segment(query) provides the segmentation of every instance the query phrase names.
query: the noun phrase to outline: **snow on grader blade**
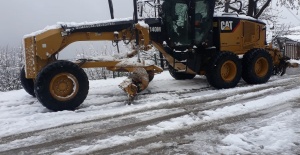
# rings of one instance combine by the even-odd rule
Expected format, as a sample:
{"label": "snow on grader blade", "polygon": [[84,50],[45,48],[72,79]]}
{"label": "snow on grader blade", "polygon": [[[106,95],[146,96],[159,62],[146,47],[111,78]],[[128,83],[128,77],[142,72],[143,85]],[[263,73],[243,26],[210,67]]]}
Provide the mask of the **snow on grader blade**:
{"label": "snow on grader blade", "polygon": [[[27,92],[35,97],[47,108],[55,111],[64,110],[74,110],[85,100],[89,89],[89,82],[86,74],[82,68],[104,67],[109,70],[131,72],[130,76],[118,86],[128,94],[129,104],[138,93],[147,88],[154,75],[163,71],[160,67],[146,63],[140,59],[140,51],[148,51],[155,47],[168,62],[170,75],[177,80],[193,79],[197,75],[205,75],[210,85],[218,89],[231,88],[235,87],[242,77],[248,84],[259,84],[267,82],[272,74],[284,74],[287,67],[295,65],[288,62],[288,58],[284,57],[280,51],[266,44],[266,24],[259,20],[244,15],[234,14],[214,14],[215,1],[209,0],[185,0],[133,0],[134,8],[134,18],[114,19],[112,1],[108,0],[112,19],[105,21],[78,23],[59,23],[53,26],[47,27],[43,30],[24,36],[24,49],[26,61],[21,76],[22,85]],[[116,58],[100,56],[96,58],[81,59],[73,62],[62,60],[57,60],[56,55],[70,44],[77,41],[111,41],[117,45],[121,40],[126,44],[133,43],[131,52],[124,56]],[[143,15],[146,9],[151,10],[146,19]]]}

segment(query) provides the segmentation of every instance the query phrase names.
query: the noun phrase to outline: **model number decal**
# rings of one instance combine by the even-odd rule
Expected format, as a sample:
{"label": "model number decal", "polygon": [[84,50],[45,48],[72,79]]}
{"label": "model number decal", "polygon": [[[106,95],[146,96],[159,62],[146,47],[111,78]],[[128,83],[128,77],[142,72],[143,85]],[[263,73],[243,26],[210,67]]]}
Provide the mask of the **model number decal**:
{"label": "model number decal", "polygon": [[150,27],[150,32],[161,32],[161,30],[162,32],[161,27]]}

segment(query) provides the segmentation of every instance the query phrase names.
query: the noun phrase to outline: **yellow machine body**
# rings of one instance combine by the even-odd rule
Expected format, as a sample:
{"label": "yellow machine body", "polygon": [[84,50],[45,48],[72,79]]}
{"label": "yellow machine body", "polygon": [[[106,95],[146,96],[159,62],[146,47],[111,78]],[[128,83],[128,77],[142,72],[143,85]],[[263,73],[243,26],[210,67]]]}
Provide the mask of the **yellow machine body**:
{"label": "yellow machine body", "polygon": [[[155,65],[149,65],[138,59],[136,63],[125,63],[128,59],[138,55],[140,50],[147,51],[155,47],[167,62],[170,75],[177,80],[193,79],[197,75],[205,75],[210,85],[218,89],[234,88],[241,79],[250,84],[259,84],[267,82],[273,73],[284,75],[287,66],[294,66],[286,62],[287,58],[282,55],[280,51],[266,44],[266,24],[259,20],[242,15],[232,14],[214,15],[214,7],[215,1],[207,0],[164,0],[162,4],[158,1],[146,1],[141,4],[152,3],[156,17],[138,20],[137,13],[137,1],[134,0],[134,19],[114,20],[100,22],[86,23],[76,25],[68,24],[58,25],[49,29],[28,35],[24,37],[25,73],[21,79],[24,89],[30,94],[37,97],[42,104],[52,110],[72,110],[76,108],[83,102],[87,95],[89,86],[87,76],[81,68],[105,67],[107,70],[129,72],[133,73],[118,86],[127,93],[130,101],[140,92],[147,88],[155,73],[161,73],[163,69]],[[89,59],[79,60],[73,62],[57,60],[56,55],[66,47],[77,41],[105,41],[133,43],[132,51],[123,58],[110,60],[93,58]]]}

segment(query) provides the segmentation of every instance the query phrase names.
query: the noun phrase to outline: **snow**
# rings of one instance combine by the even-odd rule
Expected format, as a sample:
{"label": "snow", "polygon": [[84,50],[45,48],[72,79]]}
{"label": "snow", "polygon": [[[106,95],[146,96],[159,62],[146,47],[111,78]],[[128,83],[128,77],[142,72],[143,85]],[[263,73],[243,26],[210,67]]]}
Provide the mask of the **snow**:
{"label": "snow", "polygon": [[115,65],[118,67],[122,67],[137,66],[149,66],[154,65],[154,62],[152,61],[145,60],[141,60],[141,62],[138,62],[137,58],[133,57],[134,58],[127,58],[123,59],[117,64]]}
{"label": "snow", "polygon": [[290,29],[292,31],[300,31],[300,26],[297,26]]}
{"label": "snow", "polygon": [[263,153],[272,153],[276,154],[280,152],[284,154],[292,154],[291,149],[296,146],[295,142],[299,142],[300,136],[296,134],[300,130],[292,127],[294,122],[299,122],[299,114],[296,114],[289,110],[280,114],[269,119],[263,120],[267,125],[253,130],[253,129],[243,132],[235,134],[231,134],[225,137],[222,142],[227,145],[220,147],[221,150],[230,154],[233,153],[239,152],[248,153],[252,153],[248,150],[259,150]]}
{"label": "snow", "polygon": [[115,22],[128,21],[132,20],[132,17],[127,17],[129,18],[121,18],[117,19],[119,18],[107,20],[98,21],[86,22],[75,23],[77,22],[58,22],[57,25],[63,25],[69,27],[78,27],[85,26],[100,25],[102,24],[102,26],[111,25],[109,24]]}
{"label": "snow", "polygon": [[[42,132],[23,139],[17,139],[6,143],[0,139],[0,152],[26,146],[36,145],[55,139],[58,133],[62,137],[72,137],[84,130],[91,132],[108,132],[112,124],[122,127],[126,120],[134,118],[133,120],[146,121],[162,117],[175,116],[164,120],[143,126],[134,130],[99,138],[88,144],[79,145],[54,154],[83,154],[116,146],[122,146],[153,137],[157,137],[159,142],[151,143],[119,154],[144,153],[149,153],[149,149],[175,147],[179,150],[191,151],[206,154],[294,154],[293,150],[300,144],[300,110],[296,108],[287,108],[294,104],[298,105],[300,90],[298,75],[286,75],[282,77],[272,77],[268,84],[256,85],[245,85],[242,81],[237,88],[222,90],[209,89],[205,77],[199,76],[192,80],[175,81],[167,71],[155,76],[147,89],[139,96],[132,106],[126,106],[127,95],[117,86],[127,77],[106,80],[90,81],[90,89],[88,97],[82,105],[75,111],[67,111],[53,112],[45,108],[34,98],[29,95],[23,90],[19,90],[7,92],[0,92],[0,137],[3,138],[29,132]],[[280,107],[280,113],[272,112],[270,117],[262,117],[248,118],[244,121],[221,124],[218,128],[229,131],[221,134],[219,130],[214,129],[183,135],[188,143],[180,145],[176,142],[164,142],[158,138],[167,133],[192,130],[201,126],[233,119],[239,119],[245,115],[254,114],[260,112],[264,113],[273,107]],[[199,102],[199,106],[193,107],[191,112],[181,106]],[[58,127],[71,125],[68,129],[59,130]],[[83,122],[82,127],[75,125]],[[174,108],[164,108],[170,106]],[[42,150],[46,152],[52,150]],[[293,83],[297,84],[292,87]],[[100,120],[95,122],[92,120]]]}
{"label": "snow", "polygon": [[140,25],[141,26],[144,28],[149,28],[149,25],[147,24],[143,21],[140,21],[138,22]]}
{"label": "snow", "polygon": [[116,54],[112,56],[108,56],[102,55],[100,56],[88,57],[84,59],[95,61],[100,61],[104,62],[109,61],[118,61],[120,62],[115,65],[118,67],[122,67],[139,66],[148,66],[155,65],[153,60],[145,60],[141,59],[141,63],[140,61],[139,63],[136,57],[131,58],[127,58],[127,53],[119,53],[121,54]]}
{"label": "snow", "polygon": [[296,41],[300,41],[300,34],[296,34],[298,35],[287,35],[283,37],[286,37],[292,40]]}
{"label": "snow", "polygon": [[50,30],[58,29],[61,28],[61,25],[57,24],[57,25],[46,26],[44,29],[36,31],[37,32],[33,32],[29,34],[23,36],[25,37],[22,38],[26,39],[25,38],[36,36]]}
{"label": "snow", "polygon": [[220,12],[215,12],[214,15],[214,17],[227,17],[236,18],[250,20],[254,21],[258,21],[262,23],[266,23],[265,22],[259,19],[254,18],[243,14],[232,13]]}
{"label": "snow", "polygon": [[290,28],[290,31],[292,31],[292,34],[286,35],[282,37],[286,37],[295,41],[296,41],[300,42],[300,26],[298,26],[296,27]]}
{"label": "snow", "polygon": [[[250,101],[242,104],[239,104],[218,109],[211,111],[204,111],[203,114],[207,116],[202,119],[211,121],[212,120],[217,119],[221,116],[224,117],[228,117],[236,115],[240,115],[251,112],[254,112],[258,110],[266,108],[270,106],[275,106],[276,104],[280,104],[283,102],[287,102],[296,98],[299,96],[300,91],[300,87],[296,87],[296,89],[279,94],[266,96],[266,97],[254,101]],[[260,92],[258,93],[262,93],[264,92]]]}
{"label": "snow", "polygon": [[96,56],[87,58],[88,60],[101,61],[120,61],[118,57],[118,55],[114,56],[108,56],[102,55],[100,56]]}
{"label": "snow", "polygon": [[288,62],[293,63],[300,64],[300,60],[290,59],[292,60],[288,60]]}
{"label": "snow", "polygon": [[87,26],[104,26],[108,26],[114,23],[115,22],[128,21],[132,20],[132,17],[129,17],[127,18],[114,19],[108,20],[97,21],[89,22],[82,22],[78,23],[74,22],[57,22],[57,24],[49,26],[47,26],[43,29],[35,32],[33,32],[24,36],[23,38],[27,38],[29,37],[36,36],[50,30],[57,29],[63,28],[61,27],[63,26],[72,27],[83,28]]}

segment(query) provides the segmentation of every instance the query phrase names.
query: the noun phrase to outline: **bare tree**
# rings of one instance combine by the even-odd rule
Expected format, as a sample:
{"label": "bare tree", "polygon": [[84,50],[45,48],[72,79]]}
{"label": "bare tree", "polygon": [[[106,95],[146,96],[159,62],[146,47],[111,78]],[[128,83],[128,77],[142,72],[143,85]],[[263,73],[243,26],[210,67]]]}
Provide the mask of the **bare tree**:
{"label": "bare tree", "polygon": [[[260,18],[266,11],[266,10],[272,1],[273,0],[220,0],[216,2],[216,8],[224,8],[225,13],[226,12],[229,12],[229,9],[233,11],[231,12],[235,12],[239,13],[243,12],[247,15],[256,18]],[[298,10],[300,5],[300,1],[290,0],[277,0],[277,5],[282,6],[284,6],[293,10]]]}
{"label": "bare tree", "polygon": [[20,70],[23,64],[23,60],[24,60],[22,52],[22,48],[12,48],[8,46],[4,47],[0,47],[0,91],[7,91],[11,90],[20,89],[21,87],[19,76]]}

